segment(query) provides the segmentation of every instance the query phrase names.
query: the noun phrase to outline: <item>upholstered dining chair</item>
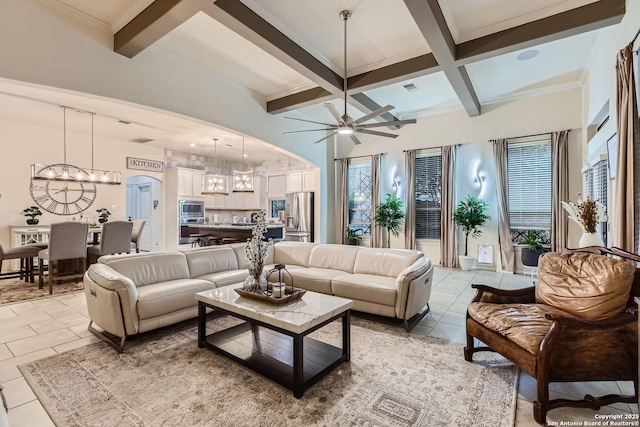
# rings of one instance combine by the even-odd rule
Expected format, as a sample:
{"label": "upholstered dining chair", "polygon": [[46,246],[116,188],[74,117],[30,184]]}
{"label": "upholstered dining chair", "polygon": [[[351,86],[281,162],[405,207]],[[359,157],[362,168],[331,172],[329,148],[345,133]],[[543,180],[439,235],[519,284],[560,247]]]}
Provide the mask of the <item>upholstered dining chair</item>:
{"label": "upholstered dining chair", "polygon": [[133,221],[133,226],[131,236],[131,245],[134,245],[137,254],[141,251],[139,246],[140,242],[140,238],[146,221],[139,219]]}
{"label": "upholstered dining chair", "polygon": [[2,261],[7,260],[20,259],[20,279],[34,283],[33,266],[34,268],[34,258],[38,257],[38,252],[47,247],[47,243],[41,244],[29,244],[13,248],[4,248],[0,241],[0,272],[2,268]]}
{"label": "upholstered dining chair", "polygon": [[[39,262],[39,288],[43,288],[43,261],[48,261],[49,267],[49,293],[52,294],[53,284],[59,280],[73,279],[82,278],[86,268],[87,239],[89,224],[77,221],[70,221],[51,224],[50,231],[48,248],[40,250],[38,254]],[[69,274],[61,270],[60,261],[71,260],[79,261],[80,265],[79,269],[74,263],[73,271]]]}
{"label": "upholstered dining chair", "polygon": [[90,264],[94,263],[100,256],[104,255],[122,253],[129,253],[132,233],[133,223],[128,221],[111,221],[103,224],[102,229],[100,244],[92,246],[87,249],[87,257]]}

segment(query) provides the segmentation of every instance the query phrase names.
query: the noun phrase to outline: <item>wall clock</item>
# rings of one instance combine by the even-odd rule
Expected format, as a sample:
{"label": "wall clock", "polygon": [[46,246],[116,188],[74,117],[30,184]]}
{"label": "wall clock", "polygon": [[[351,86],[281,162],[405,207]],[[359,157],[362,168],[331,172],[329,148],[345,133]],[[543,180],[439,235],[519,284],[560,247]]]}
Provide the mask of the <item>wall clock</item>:
{"label": "wall clock", "polygon": [[[94,201],[96,196],[96,187],[95,183],[86,181],[78,181],[75,177],[88,177],[89,175],[86,171],[75,166],[63,164],[53,164],[55,165],[45,166],[36,173],[36,177],[31,180],[30,192],[35,203],[45,210],[54,214],[61,215],[73,215],[84,211],[90,207]],[[48,180],[48,177],[62,177],[67,175],[69,179],[61,180]]]}

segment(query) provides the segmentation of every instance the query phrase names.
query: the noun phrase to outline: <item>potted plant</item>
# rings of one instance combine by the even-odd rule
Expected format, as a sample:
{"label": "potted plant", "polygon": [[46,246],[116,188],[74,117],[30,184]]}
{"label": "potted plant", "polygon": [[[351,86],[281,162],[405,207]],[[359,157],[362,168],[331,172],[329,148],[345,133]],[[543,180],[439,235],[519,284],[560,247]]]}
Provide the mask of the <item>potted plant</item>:
{"label": "potted plant", "polygon": [[491,218],[485,213],[489,205],[480,199],[470,195],[465,199],[459,202],[453,214],[453,219],[456,224],[462,227],[465,234],[465,242],[464,255],[459,256],[460,267],[464,270],[471,270],[473,266],[474,261],[473,257],[468,256],[468,238],[470,234],[475,238],[479,237],[482,231],[478,228]]}
{"label": "potted plant", "polygon": [[98,211],[99,216],[99,220],[98,218],[99,223],[109,222],[108,221],[108,217],[112,214],[105,208],[101,208],[96,210],[97,213]]}
{"label": "potted plant", "polygon": [[35,217],[42,215],[42,211],[36,206],[32,206],[23,210],[24,216],[29,217],[31,218],[26,220],[27,224],[31,225],[35,225],[39,223],[39,220]]}
{"label": "potted plant", "polygon": [[345,234],[346,241],[348,245],[358,245],[358,240],[359,242],[360,237],[361,236],[356,233],[364,231],[360,228],[355,229],[347,228],[346,229],[346,236]]}
{"label": "potted plant", "polygon": [[524,235],[524,239],[519,243],[527,247],[522,248],[522,264],[526,266],[534,267],[538,267],[538,260],[541,254],[546,251],[542,245],[546,243],[539,235],[533,232],[529,232]]}
{"label": "potted plant", "polygon": [[392,234],[398,238],[401,227],[401,220],[406,216],[402,210],[403,203],[399,198],[391,194],[387,194],[385,203],[381,203],[376,206],[376,214],[374,218],[375,223],[382,226],[387,229],[387,247],[390,247],[390,235]]}

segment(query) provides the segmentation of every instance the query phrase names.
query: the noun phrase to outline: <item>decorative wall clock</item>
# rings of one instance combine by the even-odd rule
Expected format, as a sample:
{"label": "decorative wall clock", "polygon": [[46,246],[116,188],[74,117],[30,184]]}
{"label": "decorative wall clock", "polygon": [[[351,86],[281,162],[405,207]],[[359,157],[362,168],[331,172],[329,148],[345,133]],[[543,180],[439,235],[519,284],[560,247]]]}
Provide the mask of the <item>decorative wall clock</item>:
{"label": "decorative wall clock", "polygon": [[[46,166],[39,170],[31,181],[30,193],[35,203],[45,210],[58,215],[73,215],[84,211],[90,207],[94,201],[96,196],[96,185],[92,182],[77,180],[77,177],[86,177],[90,175],[84,170],[72,165],[64,164],[55,164]],[[67,177],[67,179],[61,180],[50,180],[50,176],[63,177]]]}

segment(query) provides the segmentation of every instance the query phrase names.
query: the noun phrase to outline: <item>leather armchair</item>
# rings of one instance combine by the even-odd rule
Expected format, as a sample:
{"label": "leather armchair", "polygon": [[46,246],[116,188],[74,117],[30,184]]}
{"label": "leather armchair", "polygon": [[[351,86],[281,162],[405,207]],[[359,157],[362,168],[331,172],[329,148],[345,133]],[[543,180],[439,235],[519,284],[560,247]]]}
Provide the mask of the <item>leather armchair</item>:
{"label": "leather armchair", "polygon": [[[478,291],[467,311],[467,345],[464,350],[465,360],[472,362],[473,354],[478,351],[496,351],[519,366],[537,381],[537,400],[533,403],[536,422],[545,423],[548,410],[562,406],[591,408],[595,410],[615,402],[636,403],[638,399],[638,316],[632,297],[640,295],[640,271],[629,260],[639,262],[640,257],[622,250],[592,247],[585,251],[571,251],[567,253],[548,253],[541,256],[537,286],[516,290],[502,290],[483,285],[472,285]],[[555,399],[549,401],[549,382],[580,382],[585,381],[634,381],[635,396],[611,395],[596,397],[587,394],[582,400]],[[474,338],[486,343],[488,347],[475,347]],[[621,259],[610,257],[617,254]]]}

